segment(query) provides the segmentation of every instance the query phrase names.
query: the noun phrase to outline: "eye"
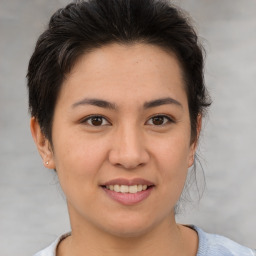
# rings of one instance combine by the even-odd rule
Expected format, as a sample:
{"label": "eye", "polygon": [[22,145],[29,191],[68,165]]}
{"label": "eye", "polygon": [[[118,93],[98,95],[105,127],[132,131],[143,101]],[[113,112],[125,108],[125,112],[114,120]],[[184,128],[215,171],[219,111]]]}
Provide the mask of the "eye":
{"label": "eye", "polygon": [[174,122],[169,116],[163,115],[158,115],[151,117],[147,122],[147,124],[157,126],[162,126],[168,123],[172,123]]}
{"label": "eye", "polygon": [[91,116],[83,120],[82,123],[84,123],[91,126],[101,126],[110,125],[110,123],[102,116],[98,116],[94,115],[96,116]]}

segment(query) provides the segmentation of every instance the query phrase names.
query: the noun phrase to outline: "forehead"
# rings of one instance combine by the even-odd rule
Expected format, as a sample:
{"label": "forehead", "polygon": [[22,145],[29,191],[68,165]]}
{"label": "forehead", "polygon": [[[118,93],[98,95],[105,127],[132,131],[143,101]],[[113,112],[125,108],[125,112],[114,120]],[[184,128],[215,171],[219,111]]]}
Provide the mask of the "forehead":
{"label": "forehead", "polygon": [[[98,48],[94,49],[87,53],[81,56],[76,63],[68,76],[71,77],[83,69],[83,71],[87,70],[87,73],[91,71],[93,72],[97,71],[98,75],[102,74],[105,75],[104,72],[110,73],[114,72],[114,68],[119,71],[128,72],[133,69],[137,69],[143,66],[145,71],[152,69],[159,73],[161,70],[164,71],[172,69],[174,72],[181,73],[181,68],[178,60],[175,54],[171,52],[157,46],[149,44],[138,43],[124,44],[120,44],[114,43]],[[142,71],[140,68],[140,72]]]}
{"label": "forehead", "polygon": [[146,101],[151,99],[153,95],[160,98],[168,95],[174,98],[181,93],[185,94],[185,88],[182,76],[182,71],[179,63],[175,55],[170,52],[168,52],[157,46],[139,43],[127,45],[111,44],[94,50],[81,56],[71,71],[67,76],[63,84],[61,94],[75,94],[78,96],[95,97],[95,95],[102,98],[109,97],[117,100],[118,98],[127,99],[130,97],[135,101],[139,98]]}

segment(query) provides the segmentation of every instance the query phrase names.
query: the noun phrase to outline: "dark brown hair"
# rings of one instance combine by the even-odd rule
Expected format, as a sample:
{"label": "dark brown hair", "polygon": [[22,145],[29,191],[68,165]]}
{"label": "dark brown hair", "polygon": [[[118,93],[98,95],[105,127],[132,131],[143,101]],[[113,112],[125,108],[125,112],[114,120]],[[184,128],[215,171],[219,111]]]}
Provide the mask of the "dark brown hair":
{"label": "dark brown hair", "polygon": [[51,131],[54,111],[56,103],[63,81],[81,55],[87,52],[111,43],[130,44],[138,42],[142,43],[155,45],[160,47],[175,54],[181,65],[185,83],[188,100],[191,124],[191,137],[193,141],[196,137],[196,132],[197,118],[198,114],[203,114],[206,107],[210,105],[210,101],[204,84],[203,65],[203,49],[199,44],[197,35],[186,17],[176,8],[169,2],[161,0],[90,0],[88,1],[78,1],[70,4],[54,13],[50,20],[49,25],[45,32],[39,37],[33,54],[30,60],[27,74],[29,95],[29,108],[32,115],[37,119],[44,134],[51,142]]}

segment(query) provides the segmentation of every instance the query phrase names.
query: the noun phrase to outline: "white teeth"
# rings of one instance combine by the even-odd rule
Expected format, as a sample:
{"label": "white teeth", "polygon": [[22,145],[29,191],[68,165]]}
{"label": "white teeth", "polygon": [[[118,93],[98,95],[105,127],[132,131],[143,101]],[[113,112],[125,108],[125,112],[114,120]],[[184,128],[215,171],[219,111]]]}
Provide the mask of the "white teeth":
{"label": "white teeth", "polygon": [[114,185],[114,191],[116,192],[120,192],[120,186],[118,185]]}
{"label": "white teeth", "polygon": [[149,187],[146,185],[140,185],[142,184],[129,186],[125,185],[121,185],[115,184],[116,185],[112,185],[106,186],[106,188],[112,191],[124,193],[135,193],[139,192],[143,190],[145,190]]}
{"label": "white teeth", "polygon": [[129,190],[128,186],[124,185],[121,185],[120,188],[120,192],[125,193],[127,193]]}
{"label": "white teeth", "polygon": [[137,188],[138,192],[142,191],[142,187],[144,187],[142,185],[138,185]]}
{"label": "white teeth", "polygon": [[134,186],[129,186],[129,193],[137,193],[137,185],[132,185]]}

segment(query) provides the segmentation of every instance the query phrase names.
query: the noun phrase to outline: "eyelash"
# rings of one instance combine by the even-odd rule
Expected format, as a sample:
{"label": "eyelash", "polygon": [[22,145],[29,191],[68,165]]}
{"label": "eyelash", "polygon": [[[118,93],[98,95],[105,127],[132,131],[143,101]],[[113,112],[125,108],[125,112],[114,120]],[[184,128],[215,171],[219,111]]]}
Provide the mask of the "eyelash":
{"label": "eyelash", "polygon": [[[99,127],[104,126],[111,125],[111,124],[104,116],[100,115],[92,115],[82,120],[81,123],[84,123],[90,126],[95,127]],[[165,120],[163,124],[156,125],[152,123],[150,124],[149,125],[161,127],[167,125],[169,123],[175,123],[175,121],[170,116],[161,114],[157,114],[149,118],[145,124],[146,124],[151,120],[153,120],[153,118],[163,118]],[[94,125],[91,123],[93,118],[97,118],[101,119],[105,123],[98,125]]]}
{"label": "eyelash", "polygon": [[145,123],[147,123],[151,120],[153,120],[153,118],[161,118],[165,119],[165,120],[164,124],[162,124],[156,125],[152,123],[153,124],[149,124],[155,126],[160,126],[158,127],[164,126],[171,123],[175,123],[175,121],[170,116],[162,114],[157,114],[159,115],[155,115],[148,119],[149,120]]}
{"label": "eyelash", "polygon": [[[95,127],[105,126],[110,124],[110,123],[104,116],[100,115],[92,115],[82,120],[81,123],[84,123],[90,126]],[[105,121],[103,122],[107,122],[106,123],[102,125],[103,124],[99,125],[93,125],[92,123],[90,124],[87,122],[91,121],[91,123],[93,118],[100,118],[100,119]]]}

